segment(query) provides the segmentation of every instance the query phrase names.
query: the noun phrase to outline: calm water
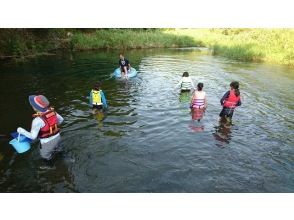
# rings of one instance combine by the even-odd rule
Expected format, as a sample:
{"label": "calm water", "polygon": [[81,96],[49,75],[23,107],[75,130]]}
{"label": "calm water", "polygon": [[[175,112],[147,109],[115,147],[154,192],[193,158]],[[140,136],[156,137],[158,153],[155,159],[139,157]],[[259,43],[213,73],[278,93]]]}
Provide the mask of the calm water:
{"label": "calm water", "polygon": [[[210,56],[207,52],[194,49],[167,49],[165,50],[151,50],[129,51],[127,55],[132,64],[138,71],[138,77],[128,80],[115,80],[109,76],[117,65],[117,52],[98,51],[94,52],[68,53],[34,59],[23,63],[1,62],[0,67],[0,123],[0,192],[7,192],[294,192],[294,152],[293,135],[294,123],[293,116],[294,70],[286,67],[261,64],[235,62],[224,58]],[[30,125],[32,110],[28,102],[28,94],[44,94],[65,119],[62,129],[62,152],[57,154],[50,169],[42,169],[37,142],[30,151],[24,154],[17,154],[9,144],[9,133],[21,126],[28,129]],[[183,71],[188,71],[196,82],[203,82],[208,96],[208,107],[204,120],[200,123],[192,121],[188,106],[190,95],[181,95],[175,87]],[[221,109],[219,100],[229,88],[229,83],[233,80],[240,81],[243,105],[236,110],[233,120],[233,126],[227,128],[218,125],[218,115]],[[105,114],[93,115],[88,105],[88,93],[94,84],[101,79],[110,107]]]}

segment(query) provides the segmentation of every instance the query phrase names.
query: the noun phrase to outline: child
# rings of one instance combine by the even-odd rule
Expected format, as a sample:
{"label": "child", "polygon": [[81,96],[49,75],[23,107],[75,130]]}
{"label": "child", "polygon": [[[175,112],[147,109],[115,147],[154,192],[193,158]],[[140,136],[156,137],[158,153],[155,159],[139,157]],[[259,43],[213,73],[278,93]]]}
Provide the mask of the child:
{"label": "child", "polygon": [[228,90],[224,95],[220,101],[223,108],[219,115],[221,120],[225,118],[227,122],[231,122],[232,117],[234,112],[234,110],[236,107],[241,105],[240,93],[239,88],[239,82],[235,81],[232,81],[230,85],[231,88],[229,92]]}
{"label": "child", "polygon": [[181,79],[177,85],[177,86],[181,85],[181,92],[190,91],[192,87],[194,90],[194,85],[192,80],[191,77],[190,77],[188,72],[184,72]]}
{"label": "child", "polygon": [[194,91],[191,102],[192,118],[194,120],[198,120],[199,122],[202,118],[205,111],[207,107],[207,103],[206,94],[203,90],[203,83],[198,83],[197,87],[197,91]]}
{"label": "child", "polygon": [[119,64],[121,71],[122,75],[123,73],[126,78],[127,76],[127,74],[130,69],[131,69],[131,65],[129,63],[128,58],[127,60],[121,52],[119,55]]}
{"label": "child", "polygon": [[32,122],[31,131],[29,132],[24,129],[20,127],[17,130],[17,132],[33,140],[39,138],[41,143],[40,150],[40,154],[42,158],[46,160],[50,160],[53,154],[57,148],[60,141],[60,133],[59,135],[60,130],[58,126],[63,122],[63,118],[56,112],[55,112],[53,108],[49,107],[49,102],[45,96],[41,95],[30,95],[29,98],[29,102],[32,107],[36,113],[33,116],[34,118]]}
{"label": "child", "polygon": [[94,86],[95,87],[91,90],[90,95],[90,105],[91,105],[93,109],[100,109],[107,108],[107,102],[105,96],[103,92],[100,88],[101,83],[99,83]]}

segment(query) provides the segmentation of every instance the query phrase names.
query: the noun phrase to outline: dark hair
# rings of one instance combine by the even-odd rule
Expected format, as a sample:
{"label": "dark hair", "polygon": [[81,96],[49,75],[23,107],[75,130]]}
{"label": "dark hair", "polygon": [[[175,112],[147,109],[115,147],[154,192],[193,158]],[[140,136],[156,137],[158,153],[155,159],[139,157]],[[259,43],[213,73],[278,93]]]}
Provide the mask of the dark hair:
{"label": "dark hair", "polygon": [[184,72],[182,76],[183,77],[189,77],[189,73],[188,72]]}
{"label": "dark hair", "polygon": [[100,90],[101,83],[99,81],[98,83],[94,85],[94,89],[96,90]]}
{"label": "dark hair", "polygon": [[202,91],[203,85],[204,87],[203,83],[198,83],[197,86],[198,91]]}
{"label": "dark hair", "polygon": [[235,81],[233,81],[233,83],[232,81],[230,85],[235,91],[235,95],[238,96],[240,95],[239,86],[239,82]]}

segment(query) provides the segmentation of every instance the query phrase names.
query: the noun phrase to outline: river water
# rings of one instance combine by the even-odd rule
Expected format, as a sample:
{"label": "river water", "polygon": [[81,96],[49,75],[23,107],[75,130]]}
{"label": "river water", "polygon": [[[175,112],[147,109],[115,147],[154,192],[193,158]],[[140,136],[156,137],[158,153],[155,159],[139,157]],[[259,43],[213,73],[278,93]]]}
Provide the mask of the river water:
{"label": "river water", "polygon": [[[111,77],[111,73],[118,65],[118,51],[97,51],[70,53],[60,53],[53,56],[41,57],[21,62],[1,62],[0,67],[0,123],[0,192],[7,192],[294,192],[294,155],[293,132],[294,124],[293,115],[294,71],[288,67],[258,63],[250,63],[238,62],[210,55],[207,50],[192,49],[137,50],[127,52],[127,57],[138,72],[137,77],[127,80],[117,80]],[[34,143],[30,151],[23,154],[17,154],[9,144],[10,134],[19,126],[29,129],[33,112],[27,100],[30,94],[44,94],[59,113],[65,120],[61,128],[61,143],[62,151],[56,154],[50,166],[44,168],[43,163],[39,156],[38,143]],[[203,82],[208,101],[208,107],[202,122],[192,121],[189,108],[190,94],[181,94],[175,86],[184,71],[188,71],[196,83]],[[219,101],[233,79],[240,82],[242,105],[235,111],[232,126],[219,125],[218,115],[221,110]],[[102,81],[102,86],[109,104],[109,109],[103,114],[93,114],[88,104],[87,96],[92,87],[98,81]]]}

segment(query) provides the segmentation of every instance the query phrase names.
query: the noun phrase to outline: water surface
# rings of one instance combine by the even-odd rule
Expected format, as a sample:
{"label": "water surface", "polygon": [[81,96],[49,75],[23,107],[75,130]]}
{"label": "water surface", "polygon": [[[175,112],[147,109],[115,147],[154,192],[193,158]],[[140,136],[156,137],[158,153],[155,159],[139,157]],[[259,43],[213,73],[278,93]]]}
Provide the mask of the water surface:
{"label": "water surface", "polygon": [[[99,51],[72,53],[62,53],[55,56],[41,57],[21,63],[7,62],[0,63],[0,107],[0,192],[7,192],[290,192],[294,192],[293,107],[294,77],[293,70],[284,66],[277,66],[258,63],[245,63],[233,61],[220,57],[211,56],[208,52],[195,49],[166,49],[164,50],[150,50],[128,51],[127,57],[138,71],[138,77],[126,81],[113,79],[110,74],[117,66],[117,52]],[[62,126],[62,152],[57,154],[50,169],[42,169],[37,142],[26,154],[17,154],[8,143],[10,139],[9,134],[19,126],[30,128],[32,110],[28,102],[28,95],[41,93],[45,95],[65,120]],[[190,94],[181,94],[175,87],[184,71],[188,71],[196,83],[203,81],[208,100],[208,108],[203,120],[199,123],[191,120],[189,109]],[[232,127],[219,126],[218,115],[221,109],[219,100],[229,88],[229,83],[234,80],[240,81],[242,105],[235,111]],[[88,93],[97,81],[101,81],[109,103],[109,110],[103,114],[93,115],[88,105]]]}

